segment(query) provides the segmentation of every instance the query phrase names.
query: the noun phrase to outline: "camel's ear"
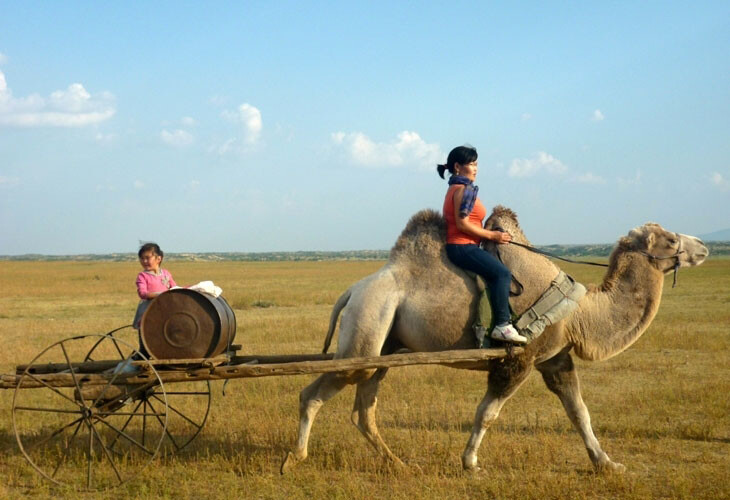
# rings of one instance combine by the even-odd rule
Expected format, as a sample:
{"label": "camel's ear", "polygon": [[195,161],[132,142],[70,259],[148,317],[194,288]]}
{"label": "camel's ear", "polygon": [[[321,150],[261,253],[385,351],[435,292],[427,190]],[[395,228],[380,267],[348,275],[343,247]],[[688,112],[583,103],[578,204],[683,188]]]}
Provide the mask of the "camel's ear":
{"label": "camel's ear", "polygon": [[646,240],[647,242],[647,249],[649,249],[653,247],[655,242],[656,237],[654,232],[649,232],[649,233]]}

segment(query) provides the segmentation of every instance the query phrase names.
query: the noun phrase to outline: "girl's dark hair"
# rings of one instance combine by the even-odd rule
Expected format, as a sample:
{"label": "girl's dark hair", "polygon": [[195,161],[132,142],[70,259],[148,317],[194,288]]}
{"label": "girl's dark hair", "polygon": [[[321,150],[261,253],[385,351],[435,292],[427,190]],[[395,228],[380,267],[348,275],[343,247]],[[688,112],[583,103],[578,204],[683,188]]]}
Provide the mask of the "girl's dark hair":
{"label": "girl's dark hair", "polygon": [[141,258],[144,253],[151,251],[156,255],[159,255],[160,257],[164,257],[163,251],[160,248],[158,244],[150,242],[151,243],[146,243],[141,246],[138,252],[138,257]]}
{"label": "girl's dark hair", "polygon": [[448,156],[446,164],[439,164],[437,167],[437,171],[441,178],[444,179],[444,173],[447,169],[452,174],[454,174],[454,167],[455,163],[459,163],[461,165],[466,165],[477,160],[478,156],[476,149],[473,146],[459,146],[451,150]]}

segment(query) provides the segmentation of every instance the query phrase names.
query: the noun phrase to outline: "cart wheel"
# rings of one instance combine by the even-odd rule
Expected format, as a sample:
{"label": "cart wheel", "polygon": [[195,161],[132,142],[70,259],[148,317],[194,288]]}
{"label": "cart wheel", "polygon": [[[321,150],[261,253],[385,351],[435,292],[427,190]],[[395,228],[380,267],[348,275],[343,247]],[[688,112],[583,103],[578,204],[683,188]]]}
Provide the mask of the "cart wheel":
{"label": "cart wheel", "polygon": [[[163,452],[178,452],[185,448],[196,438],[203,428],[208,417],[211,403],[211,386],[209,380],[176,383],[165,390],[164,395],[160,393],[160,388],[153,388],[142,396],[145,400],[142,404],[160,405],[164,396],[166,396],[169,410],[166,433],[166,438],[163,444]],[[129,325],[112,331],[100,338],[91,348],[86,355],[84,361],[113,360],[124,360],[129,358],[134,350],[128,346],[139,344],[138,332]]]}
{"label": "cart wheel", "polygon": [[[12,412],[13,427],[21,452],[34,468],[44,477],[57,484],[68,485],[77,489],[103,489],[118,485],[132,478],[156,456],[165,438],[169,410],[162,381],[152,365],[143,363],[133,374],[128,371],[136,368],[120,362],[94,374],[71,359],[80,359],[103,335],[84,335],[70,338],[54,343],[36,356],[20,375],[13,399]],[[118,345],[124,345],[132,353],[142,357],[128,344],[118,340]],[[155,404],[150,404],[147,394],[155,394]],[[123,384],[124,380],[134,378],[135,384]],[[79,467],[85,469],[85,474],[78,474]]]}

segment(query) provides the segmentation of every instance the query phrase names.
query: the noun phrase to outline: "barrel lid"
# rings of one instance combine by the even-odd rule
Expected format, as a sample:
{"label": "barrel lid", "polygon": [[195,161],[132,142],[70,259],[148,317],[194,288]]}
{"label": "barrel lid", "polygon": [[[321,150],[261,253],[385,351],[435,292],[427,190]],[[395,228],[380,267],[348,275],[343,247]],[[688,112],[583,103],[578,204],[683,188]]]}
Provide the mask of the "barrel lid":
{"label": "barrel lid", "polygon": [[212,340],[221,329],[220,319],[214,306],[208,297],[201,293],[187,289],[181,288],[167,291],[159,295],[150,303],[141,320],[140,331],[144,346],[153,358],[162,359],[177,359],[204,358],[208,353]]}

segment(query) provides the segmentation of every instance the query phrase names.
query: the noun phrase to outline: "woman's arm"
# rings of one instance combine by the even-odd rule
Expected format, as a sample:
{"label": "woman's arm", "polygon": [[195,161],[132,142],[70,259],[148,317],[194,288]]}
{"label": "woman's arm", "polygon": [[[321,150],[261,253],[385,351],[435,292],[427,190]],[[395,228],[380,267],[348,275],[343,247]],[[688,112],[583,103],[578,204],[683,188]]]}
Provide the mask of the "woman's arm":
{"label": "woman's arm", "polygon": [[468,222],[468,216],[463,218],[459,216],[460,208],[464,192],[464,186],[458,185],[453,197],[454,205],[455,223],[457,227],[461,232],[484,239],[493,241],[502,244],[509,243],[512,239],[509,233],[498,231],[487,230],[481,227]]}

